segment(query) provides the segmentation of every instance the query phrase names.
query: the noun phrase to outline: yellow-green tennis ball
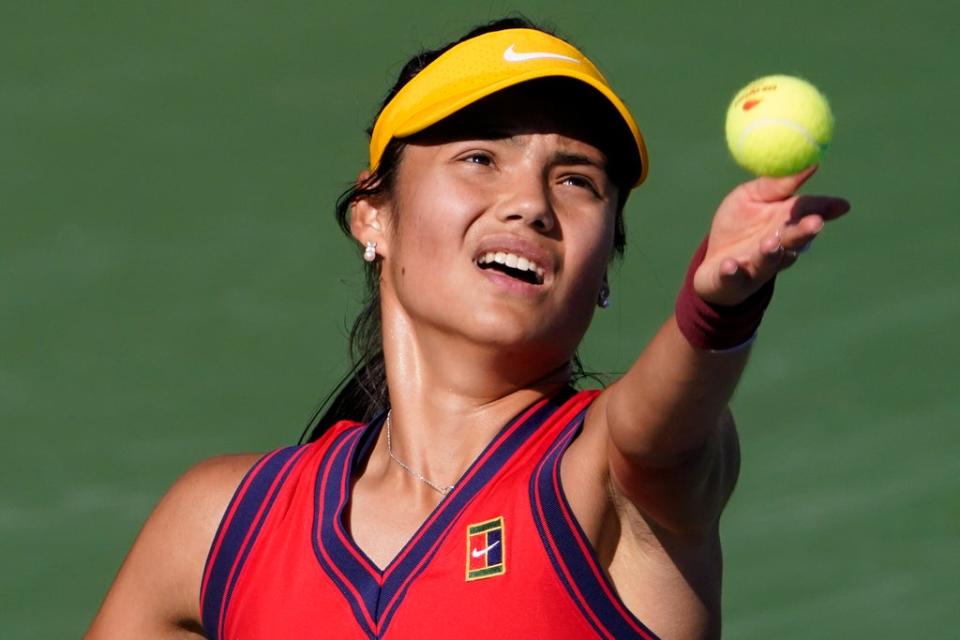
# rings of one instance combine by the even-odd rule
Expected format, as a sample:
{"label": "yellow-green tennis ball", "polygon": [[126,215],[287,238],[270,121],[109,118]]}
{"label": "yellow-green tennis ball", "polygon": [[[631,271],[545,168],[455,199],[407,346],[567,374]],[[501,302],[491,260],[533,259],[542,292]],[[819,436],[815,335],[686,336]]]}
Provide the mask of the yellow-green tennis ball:
{"label": "yellow-green tennis ball", "polygon": [[832,138],[834,120],[827,100],[813,85],[799,78],[783,75],[772,75],[755,80],[738,92],[729,106],[726,121],[726,137],[729,148],[736,161],[748,171],[760,176],[782,176],[794,174],[818,162]]}

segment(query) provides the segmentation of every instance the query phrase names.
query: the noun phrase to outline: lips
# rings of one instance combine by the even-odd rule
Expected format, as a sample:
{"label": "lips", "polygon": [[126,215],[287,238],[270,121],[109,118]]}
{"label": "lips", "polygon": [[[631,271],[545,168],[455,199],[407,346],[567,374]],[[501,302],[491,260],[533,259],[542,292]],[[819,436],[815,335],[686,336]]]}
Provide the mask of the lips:
{"label": "lips", "polygon": [[543,284],[544,268],[535,262],[511,252],[499,251],[490,251],[477,258],[476,263],[481,269],[494,269],[507,275],[531,284],[539,285]]}
{"label": "lips", "polygon": [[503,275],[517,282],[538,287],[548,281],[555,270],[555,258],[552,254],[534,242],[512,235],[502,235],[484,238],[474,256],[474,263],[479,269]]}

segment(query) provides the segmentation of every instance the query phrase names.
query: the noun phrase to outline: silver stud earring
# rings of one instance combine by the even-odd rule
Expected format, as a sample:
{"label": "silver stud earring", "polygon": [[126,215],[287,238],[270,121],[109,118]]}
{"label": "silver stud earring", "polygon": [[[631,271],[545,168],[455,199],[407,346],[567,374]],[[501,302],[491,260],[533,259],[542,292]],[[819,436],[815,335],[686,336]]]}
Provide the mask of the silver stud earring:
{"label": "silver stud earring", "polygon": [[377,243],[372,241],[368,241],[365,246],[363,254],[363,259],[367,262],[372,262],[376,259],[377,255],[376,251]]}
{"label": "silver stud earring", "polygon": [[602,309],[605,309],[609,307],[611,303],[611,297],[610,299],[611,292],[608,284],[604,282],[599,293],[598,297],[597,306]]}

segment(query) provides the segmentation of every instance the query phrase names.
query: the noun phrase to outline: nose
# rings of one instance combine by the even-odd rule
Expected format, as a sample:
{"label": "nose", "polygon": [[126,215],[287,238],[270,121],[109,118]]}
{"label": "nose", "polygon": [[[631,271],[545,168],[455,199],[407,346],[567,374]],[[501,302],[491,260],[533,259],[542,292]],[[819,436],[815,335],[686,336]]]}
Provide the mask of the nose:
{"label": "nose", "polygon": [[553,230],[556,222],[555,215],[547,187],[542,176],[524,175],[525,172],[517,170],[509,184],[508,191],[500,203],[498,214],[500,220],[506,222],[518,222],[532,227],[542,233],[548,233]]}

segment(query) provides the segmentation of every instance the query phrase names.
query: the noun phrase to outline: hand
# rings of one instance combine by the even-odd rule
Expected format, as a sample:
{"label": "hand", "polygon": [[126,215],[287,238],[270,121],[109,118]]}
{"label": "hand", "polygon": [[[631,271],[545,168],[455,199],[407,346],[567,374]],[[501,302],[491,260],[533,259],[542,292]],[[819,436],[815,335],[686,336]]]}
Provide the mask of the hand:
{"label": "hand", "polygon": [[737,186],[720,204],[712,222],[706,256],[694,276],[694,291],[707,302],[722,305],[734,305],[743,301],[779,272],[791,266],[822,230],[826,222],[840,217],[850,209],[850,203],[841,198],[825,196],[798,196],[793,194],[813,175],[817,167],[813,166],[797,174],[780,178],[762,177]]}

